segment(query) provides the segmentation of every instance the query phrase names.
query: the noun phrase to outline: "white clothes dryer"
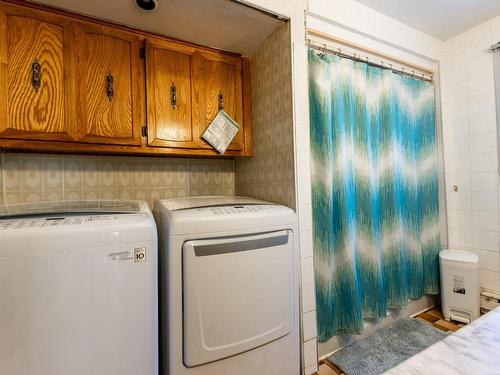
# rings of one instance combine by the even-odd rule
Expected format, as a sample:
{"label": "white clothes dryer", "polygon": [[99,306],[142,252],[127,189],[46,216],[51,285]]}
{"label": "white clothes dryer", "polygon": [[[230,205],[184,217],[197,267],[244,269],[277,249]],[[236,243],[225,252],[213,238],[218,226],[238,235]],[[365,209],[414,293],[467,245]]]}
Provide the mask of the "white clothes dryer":
{"label": "white clothes dryer", "polygon": [[296,217],[294,211],[287,207],[243,197],[192,197],[159,201],[154,208],[160,239],[160,266],[161,352],[162,374],[170,375],[300,375],[299,320],[298,248],[294,244]]}

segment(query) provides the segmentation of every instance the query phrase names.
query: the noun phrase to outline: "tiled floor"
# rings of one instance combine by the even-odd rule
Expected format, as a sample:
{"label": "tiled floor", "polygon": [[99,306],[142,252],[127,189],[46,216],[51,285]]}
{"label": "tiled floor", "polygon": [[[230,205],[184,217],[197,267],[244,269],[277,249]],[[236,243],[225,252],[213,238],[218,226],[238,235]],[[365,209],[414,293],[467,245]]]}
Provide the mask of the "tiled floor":
{"label": "tiled floor", "polygon": [[325,361],[320,364],[319,369],[317,373],[317,375],[334,375],[343,374],[343,372],[338,368],[334,365],[326,361]]}
{"label": "tiled floor", "polygon": [[[444,331],[456,331],[465,325],[465,324],[453,321],[449,322],[445,320],[441,310],[440,306],[438,306],[422,313],[421,313],[414,318],[418,319],[423,320],[430,323],[435,327]],[[344,375],[343,371],[327,361],[323,361],[320,365],[318,370],[317,375]]]}
{"label": "tiled floor", "polygon": [[458,322],[453,321],[449,322],[445,320],[443,315],[439,306],[422,313],[416,316],[416,320],[417,319],[423,320],[430,323],[435,327],[444,331],[456,331],[466,324]]}

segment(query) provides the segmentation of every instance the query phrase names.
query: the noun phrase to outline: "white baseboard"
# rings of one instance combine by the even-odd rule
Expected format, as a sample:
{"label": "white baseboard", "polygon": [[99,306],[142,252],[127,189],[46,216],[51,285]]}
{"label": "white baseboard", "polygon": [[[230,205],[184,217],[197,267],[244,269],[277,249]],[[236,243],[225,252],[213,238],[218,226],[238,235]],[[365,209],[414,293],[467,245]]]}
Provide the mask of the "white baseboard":
{"label": "white baseboard", "polygon": [[483,289],[481,293],[480,301],[480,305],[482,312],[485,312],[490,311],[500,306],[500,294],[497,293],[492,291],[485,290]]}

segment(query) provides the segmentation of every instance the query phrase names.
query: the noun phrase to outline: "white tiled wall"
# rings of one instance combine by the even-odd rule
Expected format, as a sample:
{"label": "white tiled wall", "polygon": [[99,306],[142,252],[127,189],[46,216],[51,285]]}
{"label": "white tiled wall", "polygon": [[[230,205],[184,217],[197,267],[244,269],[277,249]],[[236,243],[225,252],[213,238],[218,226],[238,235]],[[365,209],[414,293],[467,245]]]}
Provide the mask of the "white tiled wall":
{"label": "white tiled wall", "polygon": [[[424,65],[428,64],[429,59],[442,62],[443,72],[442,82],[443,90],[444,129],[446,160],[445,172],[448,177],[446,195],[448,207],[441,198],[441,211],[447,211],[449,235],[454,244],[477,251],[481,257],[481,284],[492,289],[499,283],[498,252],[490,249],[498,250],[498,180],[496,172],[496,142],[492,71],[491,61],[485,51],[492,41],[500,41],[500,21],[494,20],[488,23],[490,39],[485,41],[483,32],[471,31],[469,37],[463,36],[445,43],[413,29],[352,0],[309,0],[309,11],[320,16],[321,21],[307,25],[320,30],[368,47]],[[295,152],[296,206],[299,215],[302,283],[302,298],[303,364],[304,373],[308,375],[317,371],[318,346],[313,333],[312,311],[315,315],[315,296],[313,275],[311,221],[307,76],[307,58],[303,27],[303,11],[306,7],[303,0],[250,0],[254,4],[291,17],[293,52],[292,67],[293,85]],[[459,192],[450,195],[451,175],[460,187]],[[420,308],[433,301],[420,301],[416,308]],[[327,351],[332,348],[320,346],[320,355]]]}
{"label": "white tiled wall", "polygon": [[[497,143],[493,57],[488,50],[491,45],[500,41],[500,16],[471,29],[445,42],[445,52],[442,64],[442,79],[443,129],[445,164],[447,206],[450,248],[471,250],[477,253],[480,258],[480,283],[483,288],[500,292],[499,214],[499,182],[497,170]],[[452,186],[458,186],[458,192],[453,191]]]}
{"label": "white tiled wall", "polygon": [[[309,12],[314,15],[320,16],[324,24],[329,24],[333,26],[339,26],[334,35],[350,42],[358,42],[362,45],[393,56],[403,58],[407,60],[418,61],[417,54],[425,58],[439,59],[442,51],[442,41],[413,28],[354,0],[309,0]],[[325,27],[308,21],[308,26],[314,28],[321,27],[326,32]],[[396,46],[397,52],[392,48]],[[365,44],[368,40],[370,45]]]}
{"label": "white tiled wall", "polygon": [[303,23],[298,34],[301,38],[294,43],[294,84],[295,106],[295,143],[297,202],[299,214],[302,288],[302,332],[304,344],[303,353],[304,373],[308,375],[317,371],[317,362],[318,354],[316,324],[316,311],[314,277],[312,235],[312,216],[311,193],[310,160],[309,108],[308,95],[307,50],[303,37]]}

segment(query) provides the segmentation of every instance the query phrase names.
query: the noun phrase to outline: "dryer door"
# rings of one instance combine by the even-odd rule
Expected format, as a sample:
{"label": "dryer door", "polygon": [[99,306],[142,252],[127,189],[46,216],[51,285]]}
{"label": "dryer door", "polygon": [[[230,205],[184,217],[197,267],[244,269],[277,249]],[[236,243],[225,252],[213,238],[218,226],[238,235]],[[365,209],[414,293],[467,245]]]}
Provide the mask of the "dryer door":
{"label": "dryer door", "polygon": [[292,330],[294,315],[293,302],[294,276],[295,271],[292,232],[286,230],[262,234],[214,239],[188,241],[183,244],[183,329],[184,363],[188,368],[224,358],[252,349],[289,334]]}

